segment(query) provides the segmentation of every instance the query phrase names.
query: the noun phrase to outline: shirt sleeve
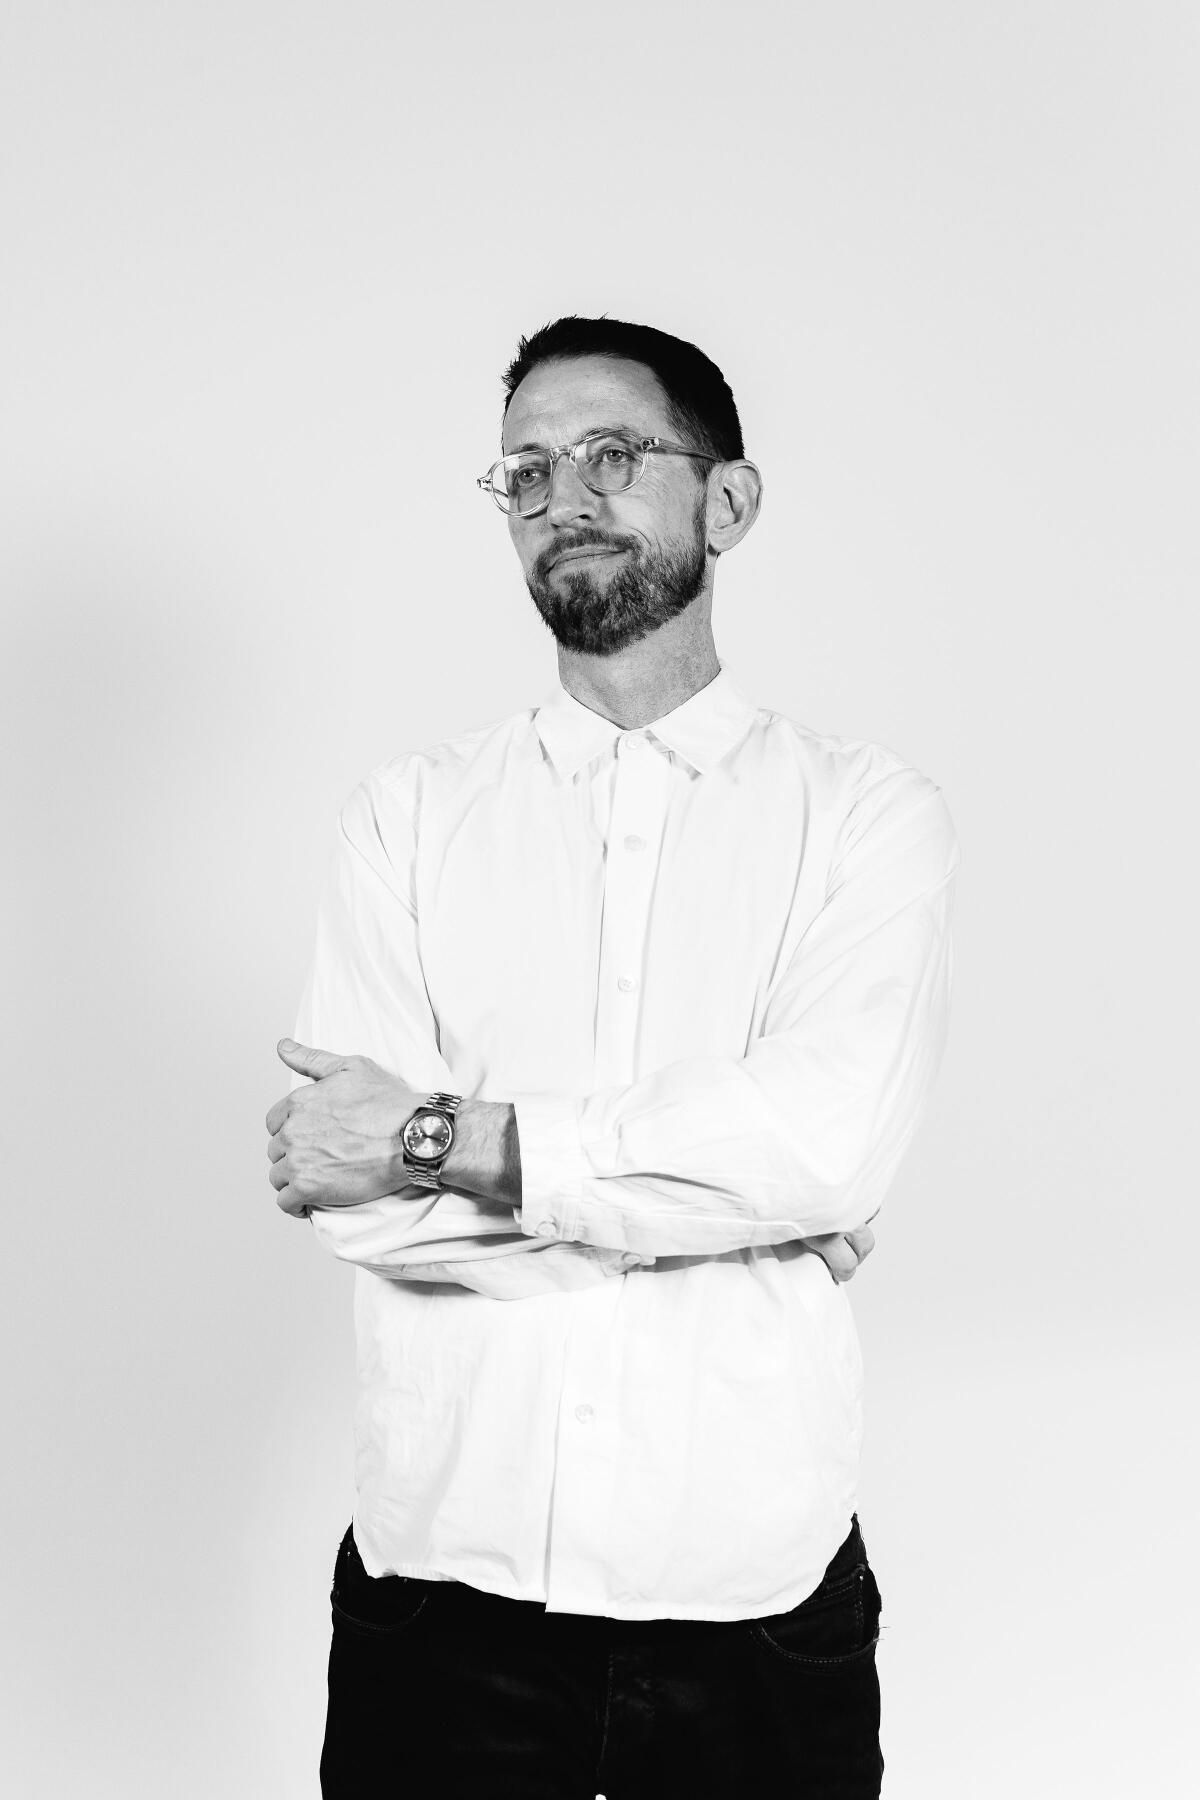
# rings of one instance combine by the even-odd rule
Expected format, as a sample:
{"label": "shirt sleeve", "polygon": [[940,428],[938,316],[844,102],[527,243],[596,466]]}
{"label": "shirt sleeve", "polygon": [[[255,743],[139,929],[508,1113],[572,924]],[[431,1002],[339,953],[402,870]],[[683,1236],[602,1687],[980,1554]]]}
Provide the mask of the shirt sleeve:
{"label": "shirt sleeve", "polygon": [[[393,788],[375,775],[360,786],[341,810],[335,849],[319,908],[315,953],[295,1028],[299,1042],[344,1054],[365,1054],[418,1090],[462,1092],[439,1050],[436,1021],[422,973],[412,874],[416,838],[410,814]],[[450,1188],[439,1191],[408,1183],[394,1193],[352,1208],[312,1208],[309,1217],[318,1240],[337,1257],[392,1280],[449,1282],[504,1299],[593,1285],[643,1260],[626,1252],[531,1237],[521,1232],[511,1207]]]}
{"label": "shirt sleeve", "polygon": [[951,902],[959,859],[956,833],[939,788],[909,766],[877,762],[838,831],[823,906],[805,931],[769,999],[760,1036],[743,1058],[697,1057],[675,1061],[628,1085],[608,1087],[585,1097],[514,1096],[522,1172],[521,1227],[531,1234],[653,1255],[708,1255],[851,1229],[875,1214],[917,1127],[945,1047],[952,977]]}

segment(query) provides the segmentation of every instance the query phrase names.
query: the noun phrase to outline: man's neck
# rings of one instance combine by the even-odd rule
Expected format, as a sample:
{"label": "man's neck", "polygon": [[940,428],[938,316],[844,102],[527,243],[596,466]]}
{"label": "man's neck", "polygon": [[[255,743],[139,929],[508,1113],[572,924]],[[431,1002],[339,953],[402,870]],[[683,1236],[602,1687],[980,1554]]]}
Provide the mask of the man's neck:
{"label": "man's neck", "polygon": [[662,718],[709,684],[721,670],[711,635],[695,643],[671,645],[661,642],[670,626],[612,656],[589,655],[558,648],[559,678],[564,688],[580,703],[626,729],[636,729]]}

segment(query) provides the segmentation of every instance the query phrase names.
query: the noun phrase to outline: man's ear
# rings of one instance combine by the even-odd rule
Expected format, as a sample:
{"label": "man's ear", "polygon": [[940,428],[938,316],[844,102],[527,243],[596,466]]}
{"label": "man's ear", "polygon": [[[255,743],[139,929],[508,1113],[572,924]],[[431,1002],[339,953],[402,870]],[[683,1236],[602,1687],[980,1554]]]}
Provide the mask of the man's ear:
{"label": "man's ear", "polygon": [[709,548],[718,555],[735,546],[747,533],[757,518],[761,506],[763,482],[757,466],[743,458],[720,464],[710,479],[707,528]]}

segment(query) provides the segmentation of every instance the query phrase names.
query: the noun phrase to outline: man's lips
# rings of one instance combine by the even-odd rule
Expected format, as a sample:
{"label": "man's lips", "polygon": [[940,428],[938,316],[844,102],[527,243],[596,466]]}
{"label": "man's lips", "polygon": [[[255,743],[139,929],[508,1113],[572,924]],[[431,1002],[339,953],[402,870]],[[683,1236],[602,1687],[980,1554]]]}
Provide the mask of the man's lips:
{"label": "man's lips", "polygon": [[621,547],[589,545],[566,549],[560,552],[551,560],[550,567],[557,567],[560,563],[571,560],[618,555],[624,553]]}

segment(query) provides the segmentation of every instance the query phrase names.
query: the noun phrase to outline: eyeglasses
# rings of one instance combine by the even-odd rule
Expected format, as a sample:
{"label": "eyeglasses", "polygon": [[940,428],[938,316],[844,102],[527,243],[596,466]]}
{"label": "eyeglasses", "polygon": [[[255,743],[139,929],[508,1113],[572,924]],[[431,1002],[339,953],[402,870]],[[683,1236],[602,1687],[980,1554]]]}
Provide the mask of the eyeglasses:
{"label": "eyeglasses", "polygon": [[656,437],[641,437],[617,428],[592,433],[572,444],[519,452],[500,459],[476,482],[480,489],[490,494],[500,511],[529,518],[545,510],[550,503],[554,466],[561,457],[568,456],[585,486],[593,492],[606,495],[624,491],[639,481],[644,472],[647,455],[652,453],[688,456],[713,463],[723,460]]}

